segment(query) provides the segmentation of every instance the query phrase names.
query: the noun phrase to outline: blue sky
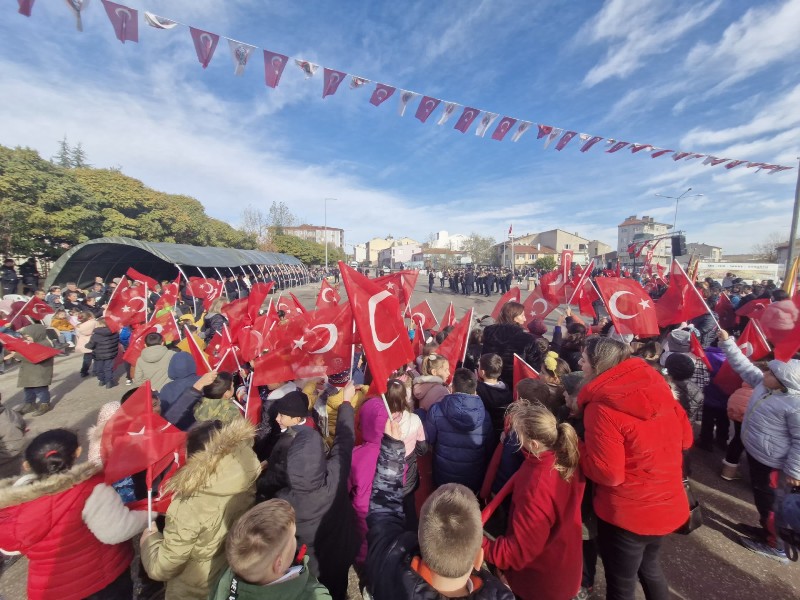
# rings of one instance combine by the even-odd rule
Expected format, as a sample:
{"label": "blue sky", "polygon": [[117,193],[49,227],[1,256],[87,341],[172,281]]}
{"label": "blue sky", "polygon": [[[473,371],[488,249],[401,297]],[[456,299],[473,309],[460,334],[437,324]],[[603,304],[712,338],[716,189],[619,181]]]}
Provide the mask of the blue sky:
{"label": "blue sky", "polygon": [[[83,144],[94,167],[117,166],[156,189],[198,197],[209,214],[237,224],[246,205],[267,208],[273,200],[285,201],[303,221],[322,224],[324,197],[328,197],[328,225],[344,228],[348,244],[390,234],[425,240],[430,232],[479,233],[503,239],[513,221],[515,235],[558,227],[616,245],[616,226],[630,214],[648,214],[671,223],[675,204],[653,194],[676,196],[689,187],[704,196],[680,203],[677,225],[694,241],[719,245],[727,252],[746,252],[773,232],[788,236],[797,170],[771,175],[742,167],[733,170],[621,151],[608,155],[602,143],[583,155],[577,138],[561,152],[545,148],[532,129],[516,143],[482,138],[452,129],[461,109],[444,126],[437,126],[441,105],[424,125],[414,118],[417,101],[399,118],[397,94],[378,108],[368,103],[374,84],[352,91],[344,82],[335,95],[322,100],[322,70],[308,80],[296,66],[288,65],[277,89],[266,88],[260,49],[241,77],[235,77],[226,40],[222,39],[207,70],[198,63],[188,28],[161,31],[145,26],[140,12],[139,44],[117,42],[100,0],[92,0],[84,13],[84,33],[79,33],[65,2],[38,0],[29,19],[15,13],[15,3],[5,1],[0,26],[0,144],[30,146],[50,158],[62,136]],[[726,157],[795,166],[800,152],[800,78],[792,60],[800,50],[800,0],[750,2],[737,0],[672,1],[608,0],[604,4],[562,1],[308,2],[249,0],[129,0],[123,4],[264,48],[423,94],[509,116],[608,138]]]}

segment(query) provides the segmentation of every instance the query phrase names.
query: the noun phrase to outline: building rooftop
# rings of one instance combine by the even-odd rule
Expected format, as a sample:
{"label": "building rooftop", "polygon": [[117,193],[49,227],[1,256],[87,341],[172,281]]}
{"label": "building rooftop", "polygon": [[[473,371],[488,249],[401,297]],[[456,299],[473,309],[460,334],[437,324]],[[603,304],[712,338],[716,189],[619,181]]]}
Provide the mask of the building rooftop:
{"label": "building rooftop", "polygon": [[314,231],[319,230],[340,231],[344,231],[343,229],[331,227],[310,225],[306,224],[303,224],[298,226],[283,226],[282,229],[287,230],[301,230]]}
{"label": "building rooftop", "polygon": [[653,217],[643,215],[641,219],[636,216],[637,215],[633,215],[626,218],[618,227],[622,227],[626,226],[642,224],[649,224],[666,226],[668,228],[672,228],[672,226],[668,224],[656,222]]}

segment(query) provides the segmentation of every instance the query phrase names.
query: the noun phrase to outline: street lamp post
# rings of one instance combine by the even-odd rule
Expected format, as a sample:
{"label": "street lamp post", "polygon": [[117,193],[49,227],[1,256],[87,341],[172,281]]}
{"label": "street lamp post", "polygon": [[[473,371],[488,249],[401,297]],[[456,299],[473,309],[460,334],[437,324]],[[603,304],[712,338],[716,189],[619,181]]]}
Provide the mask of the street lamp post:
{"label": "street lamp post", "polygon": [[327,200],[337,200],[334,198],[329,198],[325,197],[324,200],[324,225],[325,251],[325,268],[326,274],[328,269],[328,239],[327,216]]}
{"label": "street lamp post", "polygon": [[693,189],[690,187],[677,197],[670,196],[659,194],[655,194],[655,196],[670,199],[676,200],[675,207],[675,211],[673,225],[673,230],[675,230],[676,226],[679,200],[691,197],[700,197],[704,194],[695,194],[691,196],[685,196]]}

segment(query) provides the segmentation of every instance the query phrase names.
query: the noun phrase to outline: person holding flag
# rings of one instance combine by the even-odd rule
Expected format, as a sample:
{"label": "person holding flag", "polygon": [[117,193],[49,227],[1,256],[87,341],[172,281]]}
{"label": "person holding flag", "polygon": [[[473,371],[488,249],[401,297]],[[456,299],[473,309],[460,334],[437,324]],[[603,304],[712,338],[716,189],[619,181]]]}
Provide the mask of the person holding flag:
{"label": "person holding flag", "polygon": [[31,416],[39,416],[51,411],[51,398],[49,388],[53,379],[54,356],[61,352],[52,348],[46,334],[46,328],[40,324],[32,324],[20,330],[23,341],[15,351],[16,345],[11,349],[13,351],[5,356],[5,361],[17,356],[21,362],[17,386],[24,389],[24,404],[16,409],[20,414],[31,414]]}

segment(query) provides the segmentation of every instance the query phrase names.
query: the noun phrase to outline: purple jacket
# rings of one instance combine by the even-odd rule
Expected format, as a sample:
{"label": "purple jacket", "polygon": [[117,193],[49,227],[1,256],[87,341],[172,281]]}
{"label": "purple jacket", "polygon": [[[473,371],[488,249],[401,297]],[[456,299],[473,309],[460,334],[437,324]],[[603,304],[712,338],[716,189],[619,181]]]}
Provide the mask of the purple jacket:
{"label": "purple jacket", "polygon": [[366,534],[367,530],[366,521],[373,481],[375,476],[380,448],[385,426],[388,416],[382,398],[376,397],[368,400],[362,404],[359,410],[360,427],[362,435],[363,443],[353,449],[351,469],[348,484],[348,488],[351,500],[356,516],[356,528],[360,541],[360,549],[355,563],[362,566],[367,554]]}

